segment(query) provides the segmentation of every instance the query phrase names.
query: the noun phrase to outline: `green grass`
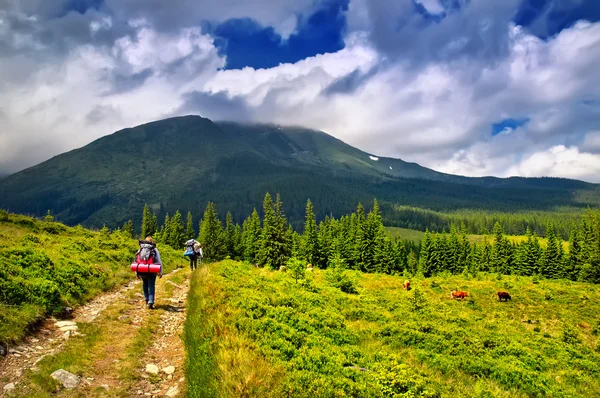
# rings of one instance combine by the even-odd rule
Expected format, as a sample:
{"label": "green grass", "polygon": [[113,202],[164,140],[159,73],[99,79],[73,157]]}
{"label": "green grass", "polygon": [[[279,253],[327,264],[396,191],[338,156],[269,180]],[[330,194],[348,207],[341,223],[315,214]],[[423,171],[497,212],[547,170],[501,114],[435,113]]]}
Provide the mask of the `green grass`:
{"label": "green grass", "polygon": [[[12,343],[22,338],[29,328],[45,315],[59,315],[67,306],[75,307],[84,303],[102,292],[109,290],[130,280],[135,275],[128,269],[138,247],[136,241],[119,232],[109,233],[88,230],[81,227],[69,227],[59,223],[40,221],[33,218],[0,212],[0,342]],[[164,272],[168,272],[177,265],[182,266],[185,262],[178,251],[161,247],[161,257],[165,266]]]}
{"label": "green grass", "polygon": [[[253,268],[233,261],[224,261],[194,275],[185,333],[188,365],[186,371],[189,397],[205,396],[384,397],[430,396],[509,397],[534,396],[600,396],[600,286],[563,281],[551,281],[483,274],[470,278],[460,276],[429,279],[412,279],[412,292],[402,290],[403,277],[348,272],[358,285],[358,294],[346,294],[329,284],[326,271],[315,270],[306,280],[296,283],[289,274]],[[468,291],[471,297],[463,301],[450,300],[449,291],[456,288]],[[507,303],[495,301],[495,291],[508,290],[514,299]]]}
{"label": "green grass", "polygon": [[398,239],[412,241],[418,243],[423,239],[424,232],[411,229],[395,227],[385,227],[386,230],[389,236],[395,239]]}

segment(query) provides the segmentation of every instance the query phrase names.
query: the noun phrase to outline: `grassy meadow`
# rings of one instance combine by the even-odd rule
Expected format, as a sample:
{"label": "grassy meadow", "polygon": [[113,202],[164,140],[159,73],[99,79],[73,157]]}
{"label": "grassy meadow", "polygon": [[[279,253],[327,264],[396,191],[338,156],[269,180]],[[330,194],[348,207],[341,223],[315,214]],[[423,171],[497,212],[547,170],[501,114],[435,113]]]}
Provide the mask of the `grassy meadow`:
{"label": "grassy meadow", "polygon": [[[405,228],[393,227],[385,227],[386,231],[391,238],[411,241],[418,243],[422,241],[425,232]],[[494,239],[493,235],[487,235],[467,234],[468,238],[471,243],[483,243],[486,238],[489,243],[493,243]],[[527,240],[526,235],[505,235],[512,243],[517,244],[521,243]],[[539,238],[540,247],[547,248],[547,239],[543,238]],[[567,252],[569,243],[568,241],[562,241],[563,247]]]}
{"label": "grassy meadow", "polygon": [[[137,241],[118,231],[109,234],[108,230],[93,231],[78,227],[69,227],[55,221],[43,221],[20,215],[10,214],[0,209],[0,342],[7,343],[15,342],[22,338],[29,328],[46,315],[60,315],[67,306],[76,307],[97,295],[133,278],[134,274],[128,269],[138,247]],[[165,272],[185,263],[180,252],[166,247],[160,247],[162,259],[165,265]]]}
{"label": "grassy meadow", "polygon": [[[482,273],[474,276],[452,276],[413,280],[410,293],[402,289],[403,277],[344,271],[358,293],[349,294],[341,291],[332,270],[307,272],[278,272],[226,260],[200,269],[193,273],[184,338],[187,352],[187,397],[453,397],[600,396],[600,286],[560,280],[549,280]],[[470,292],[470,297],[461,301],[448,298],[451,288]],[[510,291],[513,301],[498,303],[494,293],[499,290]]]}

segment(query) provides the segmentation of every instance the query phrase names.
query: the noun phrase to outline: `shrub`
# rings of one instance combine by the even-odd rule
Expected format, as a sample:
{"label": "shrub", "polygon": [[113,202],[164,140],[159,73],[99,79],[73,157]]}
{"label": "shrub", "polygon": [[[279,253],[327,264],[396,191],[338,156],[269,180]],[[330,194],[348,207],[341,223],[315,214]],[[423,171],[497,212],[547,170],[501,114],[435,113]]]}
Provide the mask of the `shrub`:
{"label": "shrub", "polygon": [[289,274],[297,283],[299,279],[304,279],[306,270],[306,264],[300,260],[296,258],[290,258],[287,262],[287,270],[290,270]]}
{"label": "shrub", "polygon": [[580,339],[578,331],[576,329],[570,325],[564,325],[564,326],[561,333],[561,340],[566,343],[569,344],[576,344],[580,342]]}
{"label": "shrub", "polygon": [[412,312],[421,312],[427,307],[428,303],[426,298],[419,288],[414,288],[411,295],[410,296],[410,308]]}

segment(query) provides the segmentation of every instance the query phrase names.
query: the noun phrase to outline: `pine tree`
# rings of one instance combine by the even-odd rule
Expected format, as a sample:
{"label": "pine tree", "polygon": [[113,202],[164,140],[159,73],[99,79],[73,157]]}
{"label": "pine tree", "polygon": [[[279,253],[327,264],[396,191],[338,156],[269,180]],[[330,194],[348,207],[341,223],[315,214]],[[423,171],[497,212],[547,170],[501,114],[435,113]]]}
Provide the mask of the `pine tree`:
{"label": "pine tree", "polygon": [[431,277],[434,273],[434,268],[433,259],[434,255],[433,240],[428,228],[425,233],[421,242],[420,254],[419,259],[419,272],[423,273],[424,277]]}
{"label": "pine tree", "polygon": [[189,210],[187,214],[186,227],[185,236],[185,240],[193,239],[196,235],[194,229],[193,219],[192,214]]}
{"label": "pine tree", "polygon": [[302,238],[302,246],[301,255],[307,262],[319,267],[324,267],[323,260],[320,249],[316,222],[312,204],[308,199],[306,207],[306,213],[304,231]]}
{"label": "pine tree", "polygon": [[261,242],[261,223],[260,218],[256,209],[254,209],[250,217],[244,222],[243,226],[242,239],[244,243],[244,251],[243,256],[245,260],[251,263],[255,263],[257,258],[257,254],[259,250]]}
{"label": "pine tree", "polygon": [[166,212],[164,221],[162,226],[159,232],[155,238],[156,241],[162,243],[169,244],[169,240],[171,235],[171,225],[169,213],[167,213]]}
{"label": "pine tree", "polygon": [[538,274],[540,271],[541,258],[542,252],[537,236],[532,234],[529,228],[527,228],[526,233],[527,240],[520,245],[517,250],[516,266],[516,274],[529,276]]}
{"label": "pine tree", "polygon": [[447,265],[447,269],[454,274],[457,274],[463,271],[465,261],[461,260],[463,253],[463,248],[459,240],[458,235],[456,229],[452,224],[450,232],[450,239],[448,242],[448,250],[447,254],[448,258]]}
{"label": "pine tree", "polygon": [[224,242],[226,250],[227,255],[234,259],[235,255],[235,227],[231,213],[227,212],[225,225],[224,236]]}
{"label": "pine tree", "polygon": [[169,233],[167,234],[166,243],[170,246],[175,249],[179,249],[183,246],[184,240],[184,228],[182,222],[182,217],[181,213],[177,210],[173,217],[170,221]]}
{"label": "pine tree", "polygon": [[541,275],[547,278],[560,278],[562,274],[562,260],[560,257],[560,251],[558,245],[559,244],[555,234],[553,225],[549,223],[546,228],[546,232],[547,246],[543,257]]}
{"label": "pine tree", "polygon": [[263,203],[263,211],[264,215],[263,226],[260,244],[260,248],[258,254],[258,260],[261,265],[272,269],[276,269],[285,264],[286,260],[284,255],[285,235],[284,225],[282,225],[281,214],[277,214],[283,210],[275,210],[270,193],[266,193]]}
{"label": "pine tree", "polygon": [[235,225],[234,234],[234,256],[233,256],[236,260],[240,260],[242,257],[244,253],[244,241],[242,238],[242,227],[238,224]]}
{"label": "pine tree", "polygon": [[198,240],[203,244],[203,251],[204,257],[208,260],[217,261],[223,259],[225,256],[226,250],[224,242],[222,225],[217,212],[215,204],[211,202],[209,202],[204,213],[204,216],[201,224],[200,233]]}
{"label": "pine tree", "polygon": [[479,270],[484,272],[488,272],[491,270],[492,264],[492,247],[486,237],[484,237],[483,248],[482,246],[481,253],[481,261],[480,265]]}
{"label": "pine tree", "polygon": [[152,213],[151,218],[151,220],[149,224],[147,233],[151,236],[153,236],[158,230],[158,219],[156,214]]}
{"label": "pine tree", "polygon": [[568,257],[566,261],[566,267],[565,271],[566,277],[574,281],[578,279],[579,273],[583,265],[582,241],[580,230],[576,226],[572,228],[569,240],[569,250]]}
{"label": "pine tree", "polygon": [[127,237],[132,238],[134,237],[133,224],[132,220],[131,219],[126,222],[125,222],[123,226],[122,231]]}
{"label": "pine tree", "polygon": [[144,239],[146,237],[151,235],[151,231],[152,215],[147,204],[144,205],[143,212],[141,228],[141,239]]}

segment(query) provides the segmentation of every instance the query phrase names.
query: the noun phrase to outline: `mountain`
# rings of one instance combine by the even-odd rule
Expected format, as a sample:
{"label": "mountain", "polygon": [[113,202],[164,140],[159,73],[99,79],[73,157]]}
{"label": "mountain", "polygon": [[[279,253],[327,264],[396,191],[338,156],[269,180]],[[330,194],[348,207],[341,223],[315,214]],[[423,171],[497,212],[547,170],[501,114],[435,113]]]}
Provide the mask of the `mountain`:
{"label": "mountain", "polygon": [[143,203],[148,203],[161,217],[178,209],[200,215],[209,200],[216,202],[220,211],[230,210],[238,222],[250,213],[253,207],[260,208],[265,192],[281,193],[287,216],[297,224],[301,223],[307,198],[311,198],[320,217],[330,214],[339,215],[352,211],[359,202],[368,203],[376,196],[383,205],[400,204],[441,210],[476,209],[511,211],[534,209],[543,210],[559,207],[583,207],[597,204],[598,185],[573,180],[550,178],[471,178],[441,173],[397,159],[373,156],[324,133],[303,128],[272,125],[247,125],[225,122],[216,122],[197,116],[185,116],[158,121],[122,130],[99,139],[86,146],[60,155],[40,164],[0,180],[0,207],[11,211],[39,216],[50,210],[60,220],[70,224],[81,223],[88,226],[117,225],[130,218],[140,219]]}

